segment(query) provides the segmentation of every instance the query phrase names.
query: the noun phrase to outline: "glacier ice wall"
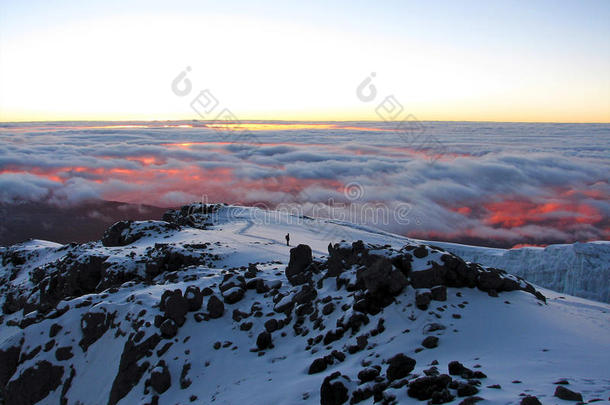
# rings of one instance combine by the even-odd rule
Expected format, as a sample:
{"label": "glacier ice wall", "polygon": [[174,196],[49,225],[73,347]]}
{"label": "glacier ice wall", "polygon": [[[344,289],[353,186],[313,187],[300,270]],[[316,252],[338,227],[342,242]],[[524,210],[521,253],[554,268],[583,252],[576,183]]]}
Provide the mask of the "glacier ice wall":
{"label": "glacier ice wall", "polygon": [[546,288],[563,293],[604,302],[610,302],[610,242],[594,242],[551,245],[544,248],[528,247],[517,249],[493,249],[447,243],[433,242],[433,244],[438,245],[468,261],[477,262],[486,266],[501,268],[509,272],[522,277],[533,283]]}

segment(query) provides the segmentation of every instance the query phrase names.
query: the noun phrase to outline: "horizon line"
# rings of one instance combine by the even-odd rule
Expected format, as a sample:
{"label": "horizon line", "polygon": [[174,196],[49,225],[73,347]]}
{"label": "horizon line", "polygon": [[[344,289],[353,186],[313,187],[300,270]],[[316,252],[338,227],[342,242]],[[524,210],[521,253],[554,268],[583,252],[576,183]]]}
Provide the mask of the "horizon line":
{"label": "horizon line", "polygon": [[[0,124],[22,124],[45,123],[71,123],[116,122],[190,122],[213,123],[218,124],[219,120],[181,119],[157,119],[153,120],[147,119],[121,119],[113,120],[77,119],[75,120],[38,120],[8,121],[0,120]],[[465,122],[476,123],[497,123],[520,124],[610,124],[610,121],[582,121],[578,122],[572,121],[509,121],[487,120],[424,120],[414,120],[421,122],[444,122],[461,123]],[[387,123],[399,123],[405,120],[383,121],[385,120],[297,120],[275,119],[242,119],[244,120],[226,121],[222,121],[222,124],[233,124],[259,122],[305,123],[322,123],[345,122]]]}

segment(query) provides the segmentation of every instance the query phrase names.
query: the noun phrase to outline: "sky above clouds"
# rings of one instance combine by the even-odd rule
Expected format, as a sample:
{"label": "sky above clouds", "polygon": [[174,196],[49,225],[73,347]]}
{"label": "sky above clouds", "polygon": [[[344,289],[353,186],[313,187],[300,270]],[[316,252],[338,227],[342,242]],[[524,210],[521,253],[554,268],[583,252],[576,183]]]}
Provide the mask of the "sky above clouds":
{"label": "sky above clouds", "polygon": [[326,120],[378,120],[371,107],[356,97],[356,87],[372,73],[376,73],[375,84],[384,95],[394,94],[419,120],[610,122],[610,3],[606,1],[543,1],[523,2],[501,1],[429,2],[395,1],[284,2],[268,1],[97,1],[85,2],[72,0],[15,2],[4,0],[0,2],[0,121],[192,119],[189,103],[171,93],[171,80],[190,66],[189,78],[197,90],[208,88],[241,119]]}
{"label": "sky above clouds", "polygon": [[606,239],[610,239],[610,197],[608,150],[610,146],[610,127],[606,124],[529,124],[412,122],[408,129],[396,130],[396,123],[283,123],[276,128],[270,123],[245,124],[241,129],[221,130],[200,121],[173,122],[3,124],[0,130],[0,202],[43,201],[69,206],[92,198],[170,207],[195,201],[238,203],[271,208],[297,208],[300,213],[372,225],[386,230],[415,237],[508,246],[522,243],[541,244]]}

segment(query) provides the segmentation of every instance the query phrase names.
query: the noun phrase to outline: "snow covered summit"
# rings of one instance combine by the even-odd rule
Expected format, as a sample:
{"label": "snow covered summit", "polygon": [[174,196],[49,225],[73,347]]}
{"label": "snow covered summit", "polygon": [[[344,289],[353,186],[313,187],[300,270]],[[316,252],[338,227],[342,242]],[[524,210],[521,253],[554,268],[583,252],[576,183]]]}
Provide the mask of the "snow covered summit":
{"label": "snow covered summit", "polygon": [[[296,216],[288,213],[222,205],[190,205],[167,213],[161,221],[120,222],[110,227],[99,242],[63,245],[34,240],[3,249],[0,271],[0,398],[7,404],[59,403],[74,404],[197,404],[418,403],[473,403],[479,401],[508,404],[609,400],[610,306],[545,290],[500,269],[468,262],[444,249],[371,229]],[[286,246],[285,234],[289,234],[293,246]]]}

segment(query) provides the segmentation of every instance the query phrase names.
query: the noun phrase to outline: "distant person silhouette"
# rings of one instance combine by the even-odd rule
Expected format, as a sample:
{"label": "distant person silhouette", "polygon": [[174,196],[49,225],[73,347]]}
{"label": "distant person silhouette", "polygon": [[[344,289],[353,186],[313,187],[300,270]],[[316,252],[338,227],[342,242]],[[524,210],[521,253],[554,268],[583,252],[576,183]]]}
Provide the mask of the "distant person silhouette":
{"label": "distant person silhouette", "polygon": [[288,246],[290,246],[290,236],[288,232],[285,237],[287,245]]}

